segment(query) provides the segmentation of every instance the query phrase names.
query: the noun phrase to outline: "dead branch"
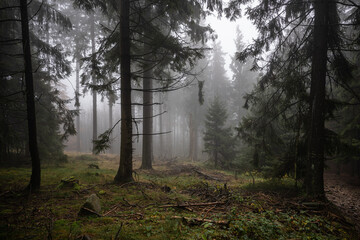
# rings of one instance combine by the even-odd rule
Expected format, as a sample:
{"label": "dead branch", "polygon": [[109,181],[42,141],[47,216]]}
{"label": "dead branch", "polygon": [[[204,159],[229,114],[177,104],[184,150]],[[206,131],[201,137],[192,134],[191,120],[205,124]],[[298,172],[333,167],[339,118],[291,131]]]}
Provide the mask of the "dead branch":
{"label": "dead branch", "polygon": [[201,218],[194,218],[178,216],[173,216],[172,219],[180,219],[185,223],[188,225],[199,225],[203,223],[210,223],[223,226],[228,227],[230,222],[226,220],[219,220],[217,221],[209,219]]}
{"label": "dead branch", "polygon": [[193,171],[205,179],[208,180],[220,181],[219,179],[212,177],[201,172],[195,169],[193,169]]}
{"label": "dead branch", "polygon": [[123,200],[128,206],[133,207],[137,207],[137,205],[132,204],[128,202],[128,199],[127,201],[124,197]]}
{"label": "dead branch", "polygon": [[119,239],[119,235],[122,229],[123,225],[123,223],[121,223],[121,224],[118,231],[117,231],[116,235],[114,239],[117,240]]}
{"label": "dead branch", "polygon": [[184,208],[194,206],[205,206],[218,205],[222,205],[226,203],[227,202],[208,202],[204,203],[189,203],[185,204],[167,205],[158,206],[161,208],[177,207]]}
{"label": "dead branch", "polygon": [[103,216],[107,216],[108,215],[117,209],[118,209],[118,205],[114,205],[109,211],[103,214]]}
{"label": "dead branch", "polygon": [[138,219],[143,219],[144,217],[144,215],[140,213],[133,213],[131,214],[115,215],[110,215],[111,217],[124,218],[135,216],[137,216],[140,218]]}

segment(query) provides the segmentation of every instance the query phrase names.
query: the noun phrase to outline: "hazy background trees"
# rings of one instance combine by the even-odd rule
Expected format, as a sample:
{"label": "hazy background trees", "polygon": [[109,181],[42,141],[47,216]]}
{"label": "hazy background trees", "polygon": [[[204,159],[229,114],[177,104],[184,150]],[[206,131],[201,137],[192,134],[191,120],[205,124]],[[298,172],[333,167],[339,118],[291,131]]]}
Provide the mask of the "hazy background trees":
{"label": "hazy background trees", "polygon": [[[358,95],[356,79],[359,75],[359,43],[359,7],[352,2],[341,1],[337,3],[284,1],[268,2],[230,1],[223,12],[221,1],[123,1],[128,12],[115,1],[82,0],[57,2],[48,0],[43,2],[34,1],[28,4],[30,37],[33,67],[35,104],[40,158],[44,161],[65,161],[63,150],[64,139],[77,131],[77,136],[70,137],[66,145],[68,151],[117,153],[121,155],[120,167],[127,166],[120,181],[131,181],[133,158],[141,158],[143,168],[150,169],[154,161],[184,158],[193,161],[204,160],[221,168],[255,170],[267,177],[281,177],[289,175],[306,184],[308,194],[323,195],[322,179],[325,159],[330,158],[337,163],[351,162],[352,174],[359,174],[358,145]],[[2,1],[0,7],[1,67],[1,80],[0,152],[2,161],[27,158],[29,151],[24,111],[28,102],[23,96],[26,90],[22,74],[24,64],[21,43],[20,8],[9,1]],[[236,48],[229,58],[206,19],[211,14],[225,13],[227,17],[235,20],[240,17],[243,4],[253,4],[243,12],[258,29],[259,35],[251,44],[244,43],[241,24],[237,29],[234,41]],[[79,113],[74,127],[75,113]]]}

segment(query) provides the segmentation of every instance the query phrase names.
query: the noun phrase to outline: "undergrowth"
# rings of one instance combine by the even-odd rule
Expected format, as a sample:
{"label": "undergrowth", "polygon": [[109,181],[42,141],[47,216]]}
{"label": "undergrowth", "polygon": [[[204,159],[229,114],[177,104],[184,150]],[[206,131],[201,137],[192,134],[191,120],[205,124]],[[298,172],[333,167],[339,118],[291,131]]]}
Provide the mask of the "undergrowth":
{"label": "undergrowth", "polygon": [[[26,185],[31,173],[30,169],[22,168],[0,168],[0,239],[80,239],[86,236],[93,239],[252,239],[357,239],[357,234],[351,224],[341,221],[325,209],[307,209],[302,207],[299,193],[294,187],[294,182],[290,179],[275,181],[257,179],[253,186],[251,177],[239,174],[235,180],[234,173],[205,168],[198,164],[175,162],[169,163],[156,162],[153,170],[138,170],[140,163],[135,161],[136,182],[117,186],[111,182],[116,173],[118,161],[110,157],[94,157],[90,155],[71,155],[63,165],[55,167],[48,166],[42,170],[42,190],[37,194],[26,196],[20,192]],[[77,213],[88,196],[94,193],[98,195],[102,206],[101,217],[97,216],[78,217]],[[61,183],[62,178],[79,181],[71,187]],[[99,168],[90,168],[89,164],[96,164]]]}

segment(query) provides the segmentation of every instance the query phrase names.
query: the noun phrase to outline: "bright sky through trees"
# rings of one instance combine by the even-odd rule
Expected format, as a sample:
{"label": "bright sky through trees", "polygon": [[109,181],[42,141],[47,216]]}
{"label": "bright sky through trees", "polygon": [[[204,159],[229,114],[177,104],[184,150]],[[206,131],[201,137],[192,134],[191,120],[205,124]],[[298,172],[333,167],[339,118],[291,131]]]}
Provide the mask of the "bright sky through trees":
{"label": "bright sky through trees", "polygon": [[236,28],[238,25],[240,30],[243,35],[243,40],[245,44],[250,44],[257,35],[257,31],[255,27],[248,19],[244,17],[235,21],[231,21],[225,17],[222,17],[220,20],[216,15],[207,17],[207,22],[215,31],[218,37],[217,40],[221,42],[222,49],[226,54],[226,62],[227,76],[231,79],[232,72],[230,71],[229,66],[231,60],[231,56],[235,54],[236,50],[235,44]]}

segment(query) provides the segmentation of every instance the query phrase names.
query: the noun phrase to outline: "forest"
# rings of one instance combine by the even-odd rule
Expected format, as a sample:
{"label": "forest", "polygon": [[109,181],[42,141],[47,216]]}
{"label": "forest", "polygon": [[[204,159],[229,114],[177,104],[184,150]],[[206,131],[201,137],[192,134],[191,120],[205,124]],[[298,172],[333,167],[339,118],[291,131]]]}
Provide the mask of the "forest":
{"label": "forest", "polygon": [[360,81],[360,45],[360,0],[354,0],[121,0],[0,0],[0,239],[251,239],[360,239]]}

